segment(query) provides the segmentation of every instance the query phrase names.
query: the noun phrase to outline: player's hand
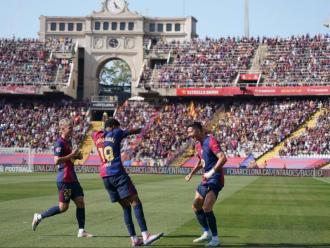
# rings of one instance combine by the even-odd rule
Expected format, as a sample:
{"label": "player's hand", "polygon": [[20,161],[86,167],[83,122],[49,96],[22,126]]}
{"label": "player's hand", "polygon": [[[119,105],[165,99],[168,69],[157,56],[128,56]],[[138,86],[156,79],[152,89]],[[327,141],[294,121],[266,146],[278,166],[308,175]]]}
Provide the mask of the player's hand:
{"label": "player's hand", "polygon": [[83,155],[81,151],[80,150],[76,158],[76,159],[81,160],[83,157]]}
{"label": "player's hand", "polygon": [[192,177],[192,174],[188,174],[189,175],[186,175],[185,179],[188,183],[191,179]]}
{"label": "player's hand", "polygon": [[212,169],[211,170],[203,174],[203,178],[208,179],[214,175],[215,171],[216,170]]}
{"label": "player's hand", "polygon": [[76,149],[72,152],[73,158],[74,159],[82,159],[82,154],[79,150],[78,148]]}

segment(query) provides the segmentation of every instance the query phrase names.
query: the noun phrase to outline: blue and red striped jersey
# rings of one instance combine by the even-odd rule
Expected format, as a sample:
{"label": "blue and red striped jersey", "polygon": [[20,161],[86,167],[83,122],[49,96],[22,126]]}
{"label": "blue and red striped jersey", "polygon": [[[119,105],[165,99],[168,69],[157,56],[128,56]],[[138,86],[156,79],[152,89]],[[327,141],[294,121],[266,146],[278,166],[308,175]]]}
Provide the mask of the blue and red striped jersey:
{"label": "blue and red striped jersey", "polygon": [[[201,159],[201,162],[205,172],[207,172],[211,170],[216,164],[218,160],[217,154],[221,152],[221,149],[217,140],[211,135],[207,135],[201,144],[201,142],[197,143],[195,148],[199,158]],[[216,172],[212,177],[207,180],[209,181],[214,180],[220,182],[221,185],[224,185],[224,173],[223,168],[221,172]]]}
{"label": "blue and red striped jersey", "polygon": [[111,131],[103,131],[95,132],[91,135],[95,144],[99,155],[101,160],[100,171],[100,177],[107,177],[120,174],[127,174],[123,166],[121,159],[121,141],[129,135],[128,131],[120,128],[116,128]]}
{"label": "blue and red striped jersey", "polygon": [[[59,164],[58,167],[57,182],[61,182],[68,183],[76,182],[78,181],[76,173],[74,169],[74,165],[72,161],[70,160]],[[56,141],[54,148],[54,156],[63,157],[69,155],[72,151],[72,147],[71,142],[66,140],[61,137]]]}

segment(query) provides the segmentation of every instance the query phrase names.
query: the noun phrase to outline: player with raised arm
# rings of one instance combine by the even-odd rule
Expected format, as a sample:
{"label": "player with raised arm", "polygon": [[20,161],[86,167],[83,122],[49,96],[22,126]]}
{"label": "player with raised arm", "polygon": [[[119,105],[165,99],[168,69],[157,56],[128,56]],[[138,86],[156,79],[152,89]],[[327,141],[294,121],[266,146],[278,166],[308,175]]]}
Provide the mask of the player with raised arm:
{"label": "player with raised arm", "polygon": [[[219,241],[216,218],[213,212],[213,207],[217,199],[219,193],[224,185],[224,175],[223,166],[226,162],[226,157],[220,148],[217,140],[211,135],[207,135],[201,123],[198,122],[194,122],[188,126],[188,137],[193,138],[196,142],[196,151],[199,158],[199,162],[185,178],[188,182],[196,172],[202,168],[204,168],[204,173],[202,177],[202,181],[198,186],[195,193],[195,198],[192,206],[199,223],[202,227],[204,232],[199,238],[193,240],[194,243],[209,241],[206,245],[208,247],[213,247],[220,246],[220,239]],[[208,233],[210,229],[212,236]]]}
{"label": "player with raised arm", "polygon": [[[148,232],[146,221],[144,215],[143,208],[136,189],[131,179],[123,166],[121,159],[121,141],[128,136],[140,133],[141,129],[126,130],[120,129],[120,124],[115,118],[110,118],[105,123],[104,130],[91,134],[101,160],[100,171],[100,176],[102,177],[105,188],[109,195],[111,202],[118,202],[122,207],[124,214],[124,220],[131,238],[132,246],[149,245],[163,236],[163,233],[158,233],[153,235]],[[136,218],[141,230],[143,240],[137,237],[134,226],[131,212],[132,210],[132,206]]]}
{"label": "player with raised arm", "polygon": [[77,237],[92,237],[93,235],[85,231],[85,210],[84,195],[82,187],[81,187],[74,169],[73,161],[82,158],[81,152],[77,149],[72,151],[72,147],[70,139],[71,138],[73,129],[71,120],[63,119],[59,122],[60,136],[56,142],[54,148],[54,162],[58,167],[57,182],[57,186],[59,194],[59,204],[40,214],[35,212],[32,223],[32,230],[35,231],[38,225],[43,219],[66,212],[68,210],[70,201],[72,199],[76,206],[76,216],[79,228]]}

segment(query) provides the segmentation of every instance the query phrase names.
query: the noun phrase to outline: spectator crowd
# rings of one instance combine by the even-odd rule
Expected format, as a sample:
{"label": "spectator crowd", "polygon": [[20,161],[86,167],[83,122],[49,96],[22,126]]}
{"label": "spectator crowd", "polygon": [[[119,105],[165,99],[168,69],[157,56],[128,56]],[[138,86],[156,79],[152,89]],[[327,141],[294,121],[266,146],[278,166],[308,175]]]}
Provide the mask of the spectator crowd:
{"label": "spectator crowd", "polygon": [[70,72],[70,67],[72,62],[72,58],[64,58],[58,55],[58,54],[66,52],[67,53],[72,53],[73,44],[71,39],[58,40],[56,39],[49,40],[45,42],[35,39],[14,39],[0,39],[0,85],[34,85],[38,86],[43,85],[47,85],[55,83],[58,70],[63,70],[64,79],[68,79],[68,75]]}
{"label": "spectator crowd", "polygon": [[[123,126],[132,127],[143,126],[144,130],[140,138],[132,147],[132,139],[124,147],[131,148],[130,157],[136,159],[156,158],[168,160],[176,155],[193,143],[186,138],[186,125],[193,120],[200,120],[219,140],[222,148],[229,157],[245,157],[250,153],[257,157],[268,151],[281,142],[306,121],[318,110],[320,104],[320,100],[250,100],[234,102],[230,101],[216,102],[169,102],[160,104],[140,103],[125,103],[118,112],[116,117],[123,123]],[[325,129],[319,132],[319,134],[324,133]]]}
{"label": "spectator crowd", "polygon": [[330,154],[330,136],[329,132],[330,124],[330,104],[329,100],[320,102],[320,106],[323,110],[323,112],[317,119],[315,127],[306,127],[305,131],[299,136],[295,138],[289,140],[285,143],[283,148],[279,152],[281,156],[286,156],[317,155],[325,155]]}
{"label": "spectator crowd", "polygon": [[275,146],[283,140],[311,116],[317,110],[317,101],[303,100],[255,100],[246,102],[235,102],[226,106],[226,110],[218,121],[217,125],[213,125],[213,130],[223,146],[223,150],[230,156],[238,156],[245,157],[249,154],[253,154],[255,158],[258,157]]}
{"label": "spectator crowd", "polygon": [[158,65],[158,69],[157,78],[153,78],[153,83],[157,83],[161,87],[174,87],[178,84],[191,86],[195,84],[202,86],[213,86],[220,83],[224,86],[231,84],[240,70],[248,70],[251,64],[251,60],[257,48],[257,41],[253,38],[248,39],[246,38],[239,39],[229,38],[212,39],[208,38],[204,40],[198,39],[194,39],[189,42],[173,42],[169,44],[160,42],[154,47],[153,51],[162,52],[169,52],[172,59],[172,63],[162,65]]}
{"label": "spectator crowd", "polygon": [[263,42],[267,45],[267,54],[261,65],[261,69],[264,76],[264,82],[284,85],[289,84],[297,85],[330,83],[330,35],[319,35],[312,37],[308,35],[304,35],[302,36],[293,36],[287,39],[281,38],[264,38]]}
{"label": "spectator crowd", "polygon": [[[265,37],[259,38],[236,38],[232,37],[215,39],[194,39],[188,42],[181,42],[175,41],[168,43],[160,41],[151,48],[150,57],[161,55],[171,58],[165,64],[157,64],[152,68],[147,65],[145,71],[142,75],[141,83],[146,86],[147,82],[153,87],[174,87],[178,86],[183,87],[222,87],[235,85],[235,81],[238,73],[251,70],[254,56],[259,56],[256,60],[260,66],[258,67],[262,76],[261,81],[267,84],[286,86],[287,85],[311,85],[330,83],[330,38],[329,34],[312,36],[308,35],[294,36],[287,38],[269,38]],[[266,46],[266,51],[263,57],[256,51],[262,46]]]}
{"label": "spectator crowd", "polygon": [[127,140],[124,144],[124,150],[128,151],[132,159],[139,160],[150,158],[159,159],[163,159],[165,164],[166,164],[177,155],[177,153],[186,148],[191,143],[187,140],[186,133],[186,124],[194,118],[202,121],[206,124],[210,121],[214,113],[216,106],[214,103],[199,103],[195,104],[191,103],[169,102],[153,104],[148,103],[126,102],[119,110],[116,115],[123,125],[125,127],[131,128],[141,126],[143,129],[141,136],[136,139],[134,144],[134,138]]}
{"label": "spectator crowd", "polygon": [[48,101],[40,100],[28,100],[26,99],[19,102],[4,100],[0,100],[0,147],[30,147],[36,152],[52,152],[52,148],[59,134],[58,124],[60,119],[69,117],[72,118],[74,124],[73,141],[73,146],[78,146],[84,137],[89,125],[87,104],[83,102],[76,102],[65,100]]}
{"label": "spectator crowd", "polygon": [[[224,152],[230,157],[244,157],[252,153],[256,158],[273,148],[304,123],[320,108],[324,109],[323,114],[319,117],[315,128],[307,128],[303,135],[287,142],[280,152],[281,155],[316,154],[322,154],[329,153],[329,140],[328,129],[330,125],[328,114],[330,110],[330,102],[326,100],[271,100],[260,99],[235,101],[230,100],[216,101],[188,101],[170,100],[155,103],[126,101],[116,112],[116,117],[121,123],[123,128],[136,128],[141,127],[142,131],[140,135],[130,137],[123,142],[123,149],[128,159],[139,160],[146,160],[150,158],[163,160],[164,164],[168,164],[188,147],[193,145],[193,141],[187,139],[186,125],[193,120],[201,121],[218,139]],[[61,118],[69,116],[73,119],[75,125],[73,139],[75,145],[79,145],[87,132],[89,121],[88,104],[83,102],[75,102],[62,99],[57,101],[31,100],[24,99],[18,103],[14,101],[0,100],[0,147],[31,147],[37,152],[50,152],[58,134],[58,122]]]}

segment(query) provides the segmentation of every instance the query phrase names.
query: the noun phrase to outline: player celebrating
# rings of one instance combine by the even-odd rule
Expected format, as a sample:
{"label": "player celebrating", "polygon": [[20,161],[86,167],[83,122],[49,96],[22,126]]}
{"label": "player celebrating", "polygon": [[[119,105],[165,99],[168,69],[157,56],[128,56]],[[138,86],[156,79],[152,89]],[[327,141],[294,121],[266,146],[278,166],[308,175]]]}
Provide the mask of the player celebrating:
{"label": "player celebrating", "polygon": [[[204,232],[199,238],[193,240],[194,244],[205,241],[209,241],[205,246],[212,247],[220,246],[220,242],[218,235],[216,220],[215,216],[213,212],[213,207],[217,199],[218,194],[224,185],[224,177],[223,166],[226,162],[226,158],[224,154],[221,150],[217,141],[212,135],[207,135],[201,123],[195,122],[188,126],[188,137],[193,138],[196,142],[196,151],[199,158],[199,162],[185,178],[188,182],[196,172],[203,167],[205,172],[203,175],[202,181],[198,186],[196,190],[194,202],[192,206],[198,221],[202,227]],[[211,229],[212,237],[208,234]]]}
{"label": "player celebrating", "polygon": [[55,156],[54,159],[55,163],[58,167],[57,184],[59,195],[59,205],[55,206],[40,214],[35,212],[32,223],[32,228],[34,232],[41,220],[67,211],[69,207],[70,199],[74,201],[76,205],[76,216],[79,228],[77,237],[92,237],[93,235],[84,230],[85,222],[85,212],[84,195],[83,190],[78,181],[76,173],[75,173],[73,161],[76,159],[81,159],[82,155],[77,148],[73,151],[72,151],[70,139],[72,135],[72,123],[67,119],[62,119],[59,123],[60,133],[61,135],[55,144],[54,151]]}
{"label": "player celebrating", "polygon": [[[93,133],[92,136],[99,155],[101,160],[100,175],[103,179],[104,184],[107,191],[112,202],[118,202],[122,207],[124,214],[124,221],[127,227],[133,246],[149,245],[163,236],[163,233],[159,233],[152,236],[148,231],[144,215],[143,208],[136,189],[128,174],[126,172],[122,164],[120,147],[122,139],[126,138],[127,136],[140,133],[141,129],[126,130],[120,129],[120,124],[115,118],[110,118],[105,123],[105,130]],[[131,212],[131,207],[133,207],[135,216],[140,227],[142,234],[143,240],[139,239],[136,234]]]}

